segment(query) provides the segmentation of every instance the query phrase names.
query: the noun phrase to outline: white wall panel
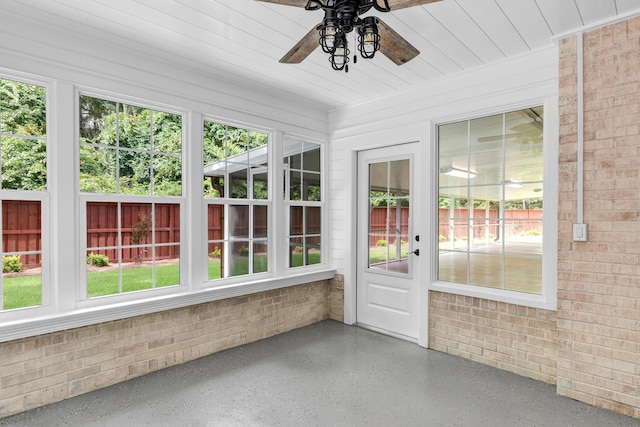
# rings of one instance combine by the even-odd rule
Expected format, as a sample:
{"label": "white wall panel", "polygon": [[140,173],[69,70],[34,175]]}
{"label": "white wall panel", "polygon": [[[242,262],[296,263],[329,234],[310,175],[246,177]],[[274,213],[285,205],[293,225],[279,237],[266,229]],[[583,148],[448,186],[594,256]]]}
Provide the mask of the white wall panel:
{"label": "white wall panel", "polygon": [[[357,221],[354,202],[356,196],[355,183],[357,179],[355,164],[357,151],[390,145],[419,141],[422,145],[420,164],[421,170],[420,189],[428,200],[433,192],[429,188],[433,174],[430,165],[434,164],[432,135],[435,124],[504,111],[547,101],[557,102],[558,72],[558,53],[556,45],[530,54],[479,68],[474,71],[456,75],[379,101],[335,111],[329,115],[332,128],[331,148],[333,159],[344,159],[339,168],[332,167],[331,204],[336,214],[339,206],[344,208],[344,215],[334,217],[331,222],[332,238],[332,267],[345,276],[345,305],[349,307],[355,280],[356,244],[355,225]],[[428,215],[423,215],[418,226],[424,236],[428,237],[425,231],[432,228]]]}
{"label": "white wall panel", "polygon": [[315,138],[326,139],[328,127],[326,105],[314,104],[300,97],[248,82],[239,85],[231,75],[228,79],[216,78],[190,68],[185,64],[163,60],[115,45],[86,39],[64,29],[40,25],[23,32],[29,25],[21,16],[4,16],[0,32],[0,66],[13,70],[69,82],[83,87],[120,94],[166,104],[183,109],[192,109],[225,119],[302,134]]}

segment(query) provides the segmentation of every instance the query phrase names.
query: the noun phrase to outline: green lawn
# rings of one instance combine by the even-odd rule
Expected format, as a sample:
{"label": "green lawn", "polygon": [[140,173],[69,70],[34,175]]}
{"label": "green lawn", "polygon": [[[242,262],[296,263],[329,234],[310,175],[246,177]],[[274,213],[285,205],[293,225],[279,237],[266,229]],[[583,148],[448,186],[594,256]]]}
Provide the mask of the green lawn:
{"label": "green lawn", "polygon": [[42,301],[41,282],[41,275],[30,275],[28,276],[21,276],[3,279],[3,306],[4,310],[41,305]]}
{"label": "green lawn", "polygon": [[[369,265],[387,261],[387,248],[388,250],[388,255],[390,260],[395,260],[396,252],[396,246],[394,245],[387,246],[375,246],[370,247],[369,252]],[[401,245],[401,259],[407,258],[408,254],[408,245]]]}
{"label": "green lawn", "polygon": [[[4,310],[42,305],[41,275],[23,275],[25,276],[9,277],[3,278],[3,306]],[[87,297],[94,297],[118,294],[119,272],[117,268],[103,271],[92,271],[87,273]],[[152,268],[147,266],[122,269],[122,292],[129,292],[143,290],[152,288]],[[176,285],[180,283],[180,273],[178,264],[156,266],[156,288]],[[234,263],[231,275],[236,276],[248,274],[249,257],[237,257]],[[208,276],[210,280],[221,278],[220,259],[210,259],[208,266]],[[254,273],[266,272],[268,267],[268,260],[266,256],[255,256],[253,269]],[[320,262],[320,253],[309,253],[308,264],[316,264]],[[294,254],[292,260],[292,267],[302,266],[302,254]]]}

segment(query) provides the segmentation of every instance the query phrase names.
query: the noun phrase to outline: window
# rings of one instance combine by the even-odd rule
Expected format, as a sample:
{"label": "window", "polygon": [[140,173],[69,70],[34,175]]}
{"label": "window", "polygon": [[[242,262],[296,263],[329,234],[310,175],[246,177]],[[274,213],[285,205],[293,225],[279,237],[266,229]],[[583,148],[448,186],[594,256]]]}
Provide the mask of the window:
{"label": "window", "polygon": [[79,180],[86,236],[85,249],[87,264],[85,279],[87,298],[165,287],[180,284],[180,214],[182,206],[182,119],[181,115],[84,95],[80,95],[80,149]]}
{"label": "window", "polygon": [[207,207],[208,257],[208,279],[213,280],[230,277],[266,273],[269,269],[269,239],[268,226],[269,204],[269,172],[268,168],[269,144],[269,134],[205,120],[203,129],[204,137],[203,193]]}
{"label": "window", "polygon": [[284,198],[287,211],[289,227],[287,231],[288,255],[288,267],[299,267],[321,263],[321,226],[322,220],[321,183],[321,150],[318,144],[296,140],[286,140],[284,147]]}
{"label": "window", "polygon": [[48,199],[47,188],[47,125],[46,89],[41,86],[0,78],[0,192],[2,220],[2,241],[1,250],[3,269],[3,274],[0,280],[0,311],[37,306],[47,304],[47,287],[42,286],[47,280],[46,269],[41,268],[47,263],[43,249],[46,235],[43,231],[43,217],[47,212]]}
{"label": "window", "polygon": [[543,106],[438,126],[439,193],[438,280],[473,286],[538,295],[542,295],[543,181]]}

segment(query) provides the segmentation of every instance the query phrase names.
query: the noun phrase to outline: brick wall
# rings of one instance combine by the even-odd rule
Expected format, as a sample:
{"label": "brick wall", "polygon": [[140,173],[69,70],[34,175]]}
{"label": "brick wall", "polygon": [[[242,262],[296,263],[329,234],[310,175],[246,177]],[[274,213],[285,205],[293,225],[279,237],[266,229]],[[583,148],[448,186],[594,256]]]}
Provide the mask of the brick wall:
{"label": "brick wall", "polygon": [[329,299],[331,280],[323,281],[162,312],[4,343],[0,344],[0,418],[133,378],[169,366],[181,363],[317,322],[329,318]]}
{"label": "brick wall", "polygon": [[560,42],[559,99],[560,115],[559,200],[558,333],[558,393],[601,407],[640,418],[640,131],[640,16],[631,19],[595,30],[584,34],[584,221],[588,224],[589,242],[573,242],[571,228],[576,219],[576,70],[577,46],[575,36]]}
{"label": "brick wall", "polygon": [[340,322],[344,322],[344,276],[338,274],[330,281],[329,290],[329,318]]}
{"label": "brick wall", "polygon": [[550,383],[556,383],[556,312],[525,307],[477,298],[431,291],[430,295],[429,320],[429,348],[472,360],[521,375]]}

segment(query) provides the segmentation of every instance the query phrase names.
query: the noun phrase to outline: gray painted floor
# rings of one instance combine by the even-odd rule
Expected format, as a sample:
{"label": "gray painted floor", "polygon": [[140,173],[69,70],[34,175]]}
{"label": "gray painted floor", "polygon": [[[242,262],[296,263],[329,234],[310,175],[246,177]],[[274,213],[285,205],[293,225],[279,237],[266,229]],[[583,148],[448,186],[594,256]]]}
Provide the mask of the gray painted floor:
{"label": "gray painted floor", "polygon": [[271,426],[599,426],[640,426],[640,421],[599,409],[555,395],[555,386],[542,383],[365,330],[331,321],[325,322],[220,353],[48,406],[0,420],[0,426]]}

